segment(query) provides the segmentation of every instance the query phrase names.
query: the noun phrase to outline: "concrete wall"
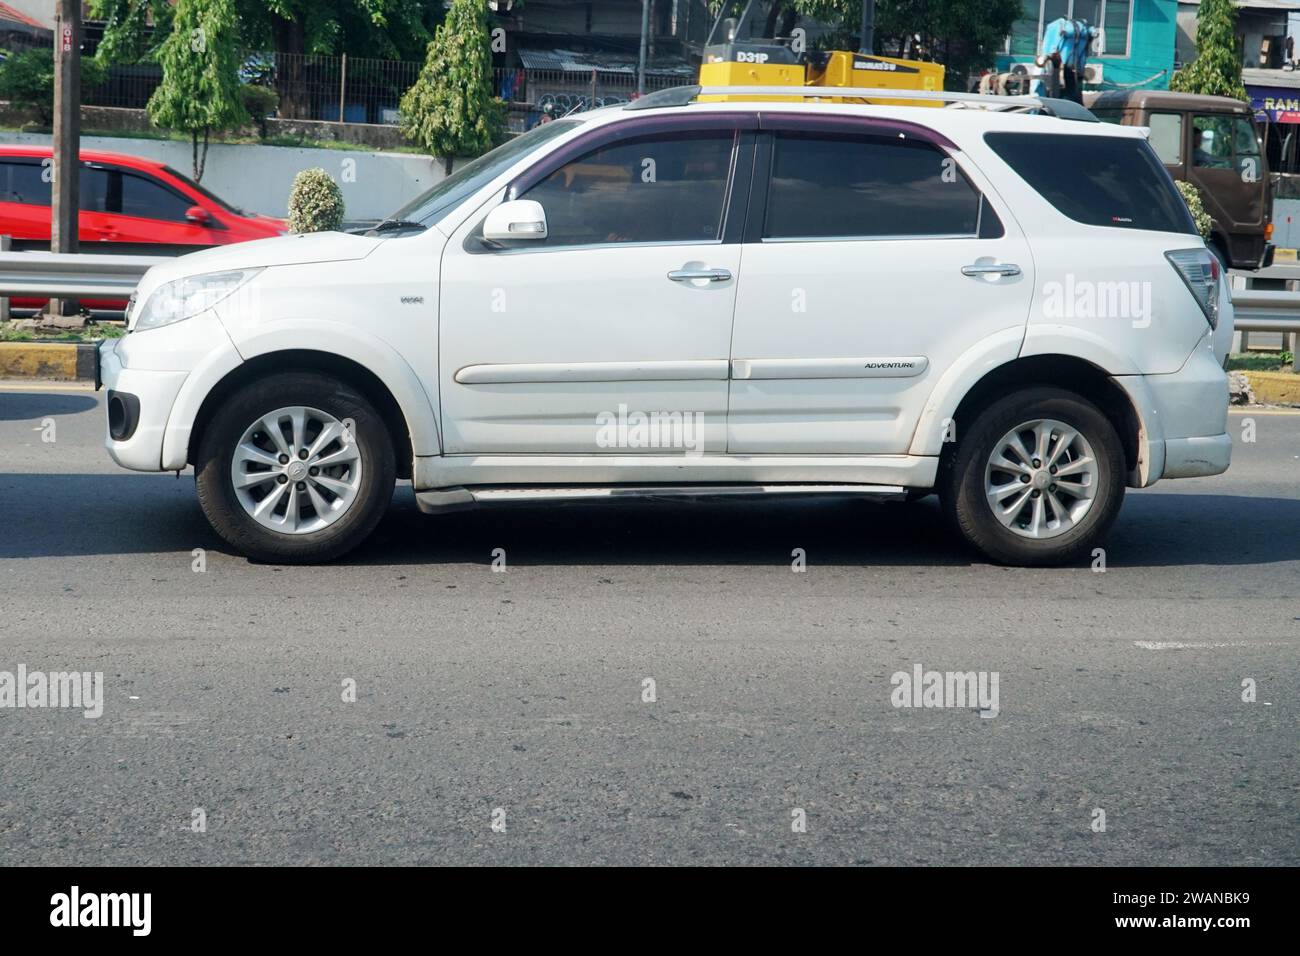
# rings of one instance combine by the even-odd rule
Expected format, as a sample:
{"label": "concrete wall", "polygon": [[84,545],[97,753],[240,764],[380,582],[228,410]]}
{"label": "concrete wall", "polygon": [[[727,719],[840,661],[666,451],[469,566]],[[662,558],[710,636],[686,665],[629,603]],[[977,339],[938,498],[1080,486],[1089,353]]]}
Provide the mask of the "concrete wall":
{"label": "concrete wall", "polygon": [[[348,220],[375,220],[383,218],[444,177],[442,161],[423,155],[330,149],[215,144],[210,146],[202,185],[237,207],[279,217],[287,216],[287,198],[295,175],[302,169],[323,167],[341,186]],[[188,142],[120,137],[83,136],[82,149],[122,153],[164,162],[187,175],[192,175],[192,150]],[[0,132],[0,143],[50,146],[50,134]]]}

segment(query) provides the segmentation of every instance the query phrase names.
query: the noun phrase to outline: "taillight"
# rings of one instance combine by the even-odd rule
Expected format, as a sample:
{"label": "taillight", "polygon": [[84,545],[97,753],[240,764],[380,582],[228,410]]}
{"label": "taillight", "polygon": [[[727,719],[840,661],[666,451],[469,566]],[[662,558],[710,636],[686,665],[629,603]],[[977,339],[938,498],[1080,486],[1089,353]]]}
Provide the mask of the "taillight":
{"label": "taillight", "polygon": [[1274,229],[1273,223],[1270,222],[1265,225],[1265,240],[1269,242],[1272,238]]}
{"label": "taillight", "polygon": [[1211,328],[1217,328],[1220,293],[1220,263],[1217,257],[1206,248],[1166,251],[1166,257],[1177,271],[1200,306]]}

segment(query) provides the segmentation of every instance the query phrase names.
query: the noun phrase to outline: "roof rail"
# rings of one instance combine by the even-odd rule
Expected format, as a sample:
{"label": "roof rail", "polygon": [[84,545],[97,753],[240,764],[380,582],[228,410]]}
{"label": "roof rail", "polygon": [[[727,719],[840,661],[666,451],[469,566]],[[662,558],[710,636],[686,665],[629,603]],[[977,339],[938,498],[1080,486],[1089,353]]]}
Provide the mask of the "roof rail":
{"label": "roof rail", "polygon": [[911,100],[922,102],[943,102],[1002,111],[1024,111],[1041,113],[1062,119],[1087,122],[1098,122],[1097,118],[1082,105],[1064,99],[1023,95],[1009,96],[933,91],[845,87],[724,86],[704,87],[693,85],[666,89],[638,98],[623,108],[629,110],[685,106],[703,96],[747,96],[816,99],[862,99]]}

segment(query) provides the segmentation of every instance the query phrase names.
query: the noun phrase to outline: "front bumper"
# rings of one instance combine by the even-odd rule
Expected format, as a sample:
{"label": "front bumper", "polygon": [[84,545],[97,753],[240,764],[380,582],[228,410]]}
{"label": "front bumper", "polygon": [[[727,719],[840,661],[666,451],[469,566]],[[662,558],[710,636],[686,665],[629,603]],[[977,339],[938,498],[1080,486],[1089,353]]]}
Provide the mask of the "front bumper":
{"label": "front bumper", "polygon": [[117,346],[121,339],[105,341],[100,347],[97,382],[109,390],[110,401],[115,400],[130,412],[129,429],[122,440],[113,438],[114,422],[111,414],[105,418],[105,446],[112,458],[120,465],[132,470],[155,472],[162,470],[162,448],[168,417],[188,373],[183,371],[157,371],[125,368],[117,353]]}

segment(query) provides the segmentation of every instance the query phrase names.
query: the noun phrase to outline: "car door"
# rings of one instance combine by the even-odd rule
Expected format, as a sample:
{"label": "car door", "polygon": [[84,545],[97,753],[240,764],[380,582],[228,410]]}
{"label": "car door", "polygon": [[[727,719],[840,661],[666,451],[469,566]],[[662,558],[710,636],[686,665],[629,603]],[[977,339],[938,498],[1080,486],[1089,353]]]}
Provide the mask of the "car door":
{"label": "car door", "polygon": [[933,385],[959,356],[996,332],[1025,326],[1033,289],[1033,268],[1028,246],[1013,220],[976,170],[942,138],[915,124],[765,114],[755,172],[756,189],[743,249],[744,273],[737,292],[727,450],[734,454],[906,454]]}
{"label": "car door", "polygon": [[188,210],[195,204],[192,200],[144,172],[113,166],[113,190],[110,194],[108,214],[100,222],[101,237],[104,241],[122,244],[121,251],[148,253],[162,247],[185,246],[205,247],[214,244],[207,228],[188,219]]}
{"label": "car door", "polygon": [[482,241],[482,222],[493,203],[478,210],[451,236],[441,268],[439,356],[444,442],[447,453],[670,454],[724,452],[728,366],[744,204],[752,163],[753,115],[715,115],[711,117],[643,118],[597,128],[543,159],[507,189],[507,197],[539,201],[547,218],[548,237],[493,246]]}
{"label": "car door", "polygon": [[0,162],[0,234],[12,236],[18,248],[48,249],[51,231],[51,174],[48,160],[44,165],[39,157],[5,157]]}

